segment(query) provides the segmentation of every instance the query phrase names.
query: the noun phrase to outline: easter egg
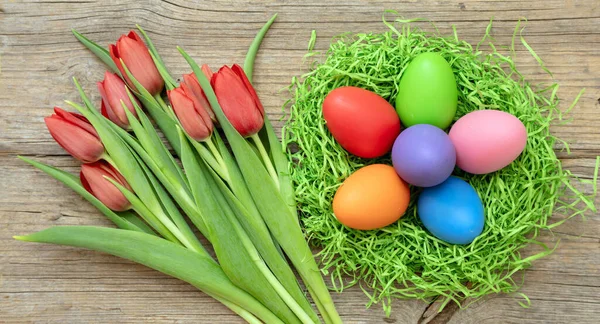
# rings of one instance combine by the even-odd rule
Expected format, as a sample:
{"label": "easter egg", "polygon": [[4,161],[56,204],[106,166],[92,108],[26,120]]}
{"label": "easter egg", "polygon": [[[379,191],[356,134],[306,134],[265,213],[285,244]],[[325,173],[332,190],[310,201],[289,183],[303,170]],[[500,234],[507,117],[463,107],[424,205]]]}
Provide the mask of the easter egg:
{"label": "easter egg", "polygon": [[439,128],[428,124],[418,124],[410,127],[404,130],[397,138],[392,149],[392,159],[393,165],[399,176],[407,182],[413,185],[423,187],[428,187],[438,185],[448,178],[454,170],[456,158],[454,147],[447,134]]}
{"label": "easter egg", "polygon": [[404,126],[409,127],[418,124],[430,124],[445,130],[451,123],[456,113],[458,94],[457,86],[454,74],[450,65],[440,54],[428,52],[417,55],[408,65],[401,78],[399,85],[399,91],[396,98],[396,109]]}
{"label": "easter egg", "polygon": [[527,137],[527,130],[521,121],[513,115],[502,111],[492,110],[479,110],[467,114],[457,120],[450,130],[449,135],[456,150],[457,166],[467,172],[474,174],[484,174],[496,171],[505,167],[515,160],[525,148]]}
{"label": "easter egg", "polygon": [[417,212],[420,219],[426,229],[436,237],[446,242],[453,244],[467,244],[472,242],[475,238],[481,234],[484,226],[484,209],[480,198],[474,188],[465,181],[451,175],[446,181],[437,186],[423,189],[419,196],[417,203]]}
{"label": "easter egg", "polygon": [[405,212],[409,204],[410,196],[408,185],[398,177],[393,167],[382,164],[373,164],[359,169],[349,176],[337,190],[333,200],[333,212],[339,222],[351,228],[362,230],[369,230],[384,227],[397,221]]}
{"label": "easter egg", "polygon": [[325,98],[323,104],[323,115],[328,129],[339,144],[350,153],[363,158],[373,158],[381,156],[389,152],[395,139],[400,132],[401,125],[400,120],[392,105],[383,98],[375,93],[361,88],[346,86],[332,90]]}

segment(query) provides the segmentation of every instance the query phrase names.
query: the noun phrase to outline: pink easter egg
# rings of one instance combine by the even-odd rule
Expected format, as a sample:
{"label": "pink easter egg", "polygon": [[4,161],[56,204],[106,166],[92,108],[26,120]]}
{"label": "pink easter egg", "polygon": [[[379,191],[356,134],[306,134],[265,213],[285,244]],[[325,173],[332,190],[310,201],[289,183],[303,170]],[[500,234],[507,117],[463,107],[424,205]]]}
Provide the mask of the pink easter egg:
{"label": "pink easter egg", "polygon": [[449,136],[456,150],[456,164],[460,169],[473,174],[486,174],[502,169],[514,161],[525,148],[527,137],[527,130],[521,121],[513,115],[502,111],[492,110],[479,110],[467,114],[460,118],[451,128]]}

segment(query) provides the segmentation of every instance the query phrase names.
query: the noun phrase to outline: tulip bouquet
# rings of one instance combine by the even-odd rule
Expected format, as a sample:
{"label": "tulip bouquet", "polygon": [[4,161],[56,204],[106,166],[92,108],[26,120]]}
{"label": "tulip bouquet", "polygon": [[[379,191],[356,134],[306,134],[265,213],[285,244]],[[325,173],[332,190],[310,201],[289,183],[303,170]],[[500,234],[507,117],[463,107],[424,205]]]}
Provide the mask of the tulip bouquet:
{"label": "tulip bouquet", "polygon": [[[16,236],[18,240],[69,245],[101,251],[134,261],[190,283],[222,303],[250,323],[337,323],[341,322],[297,219],[293,189],[288,174],[287,159],[251,83],[253,62],[261,41],[274,20],[274,15],[258,33],[248,52],[244,65],[223,66],[213,73],[207,65],[199,66],[182,48],[178,49],[193,71],[183,76],[179,86],[169,73],[154,45],[142,28],[123,36],[107,50],[74,30],[75,36],[110,68],[97,87],[101,97],[100,110],[95,107],[75,78],[74,83],[81,96],[82,104],[66,101],[78,114],[55,107],[53,115],[44,119],[49,131],[58,144],[82,163],[80,177],[27,158],[21,158],[67,185],[95,206],[116,225],[119,229],[85,226],[68,226],[54,227],[26,236]],[[304,283],[321,316],[312,308],[293,271],[294,267]],[[193,226],[210,242],[204,246],[195,234]],[[175,153],[161,139],[154,125],[159,127]],[[215,259],[208,253],[214,251]]]}

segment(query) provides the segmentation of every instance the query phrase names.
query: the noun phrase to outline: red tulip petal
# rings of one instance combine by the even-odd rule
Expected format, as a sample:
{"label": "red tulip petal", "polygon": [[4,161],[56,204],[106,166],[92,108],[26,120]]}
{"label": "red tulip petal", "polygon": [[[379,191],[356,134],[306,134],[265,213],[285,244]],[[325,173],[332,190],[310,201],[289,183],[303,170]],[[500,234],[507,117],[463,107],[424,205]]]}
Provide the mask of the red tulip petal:
{"label": "red tulip petal", "polygon": [[108,119],[110,119],[108,115],[105,103],[105,102],[102,98],[101,103],[101,114]]}
{"label": "red tulip petal", "polygon": [[[126,129],[129,127],[128,121],[124,123],[119,115],[115,113],[113,107],[110,103],[108,94],[105,86],[107,83],[105,78],[104,82],[98,82],[98,89],[102,97],[101,102],[101,114],[111,121],[116,124],[120,127]],[[122,107],[120,111],[124,114]],[[125,118],[126,120],[126,115]]]}
{"label": "red tulip petal", "polygon": [[[129,129],[129,122],[123,122],[121,118],[123,118],[117,114],[110,104],[105,104],[105,110],[108,116],[108,119],[115,123],[116,124],[120,127],[124,129]],[[125,114],[125,113],[122,108],[118,111],[123,113],[121,114]]]}
{"label": "red tulip petal", "polygon": [[132,190],[130,186],[126,180],[121,174],[118,170],[109,163],[102,163],[101,167],[106,174],[113,179],[126,188],[131,191]]}
{"label": "red tulip petal", "polygon": [[[101,97],[101,107],[100,111],[103,116],[112,121],[114,122],[116,121],[112,120],[108,113],[107,109],[108,101],[108,97],[105,90],[104,85],[105,81],[103,81],[97,83],[97,87]],[[106,78],[106,73],[105,75],[105,80]]]}
{"label": "red tulip petal", "polygon": [[107,162],[103,161],[101,161],[94,163],[81,165],[80,179],[82,176],[89,187],[92,194],[109,208],[115,211],[123,211],[129,209],[130,204],[120,190],[104,177],[108,177],[113,178],[111,174],[106,170],[107,166],[106,167]]}
{"label": "red tulip petal", "polygon": [[209,66],[207,64],[203,64],[201,68],[204,74],[207,78],[210,81],[212,78],[213,73]]}
{"label": "red tulip petal", "polygon": [[87,180],[84,175],[83,170],[81,170],[80,173],[80,181],[85,190],[92,194],[93,194],[93,192],[90,186],[88,181]]}
{"label": "red tulip petal", "polygon": [[238,64],[234,64],[232,67],[233,72],[241,79],[245,86],[255,102],[256,106],[260,111],[263,117],[264,117],[264,109],[262,105],[254,88],[247,77],[247,76],[244,71]]}
{"label": "red tulip petal", "polygon": [[103,85],[104,86],[105,98],[113,113],[117,117],[119,122],[116,121],[111,118],[112,121],[120,125],[124,125],[129,128],[129,122],[121,102],[122,100],[132,114],[137,117],[137,113],[127,93],[125,83],[116,74],[106,73]]}
{"label": "red tulip petal", "polygon": [[254,100],[242,80],[228,67],[224,66],[218,72],[214,74],[212,80],[214,90],[224,114],[234,127],[242,136],[246,137],[256,133],[261,129],[264,123],[263,114],[256,105]]}
{"label": "red tulip petal", "polygon": [[105,80],[98,82],[97,83],[97,88],[102,99],[106,100],[108,99],[106,93],[104,86],[106,78],[106,73],[104,79]]}
{"label": "red tulip petal", "polygon": [[181,87],[185,93],[187,97],[192,100],[197,111],[203,119],[207,125],[212,124],[212,120],[215,120],[215,116],[209,103],[205,96],[203,91],[194,74],[192,73],[183,76],[183,82],[181,83]]}
{"label": "red tulip petal", "polygon": [[82,114],[68,112],[58,107],[55,107],[54,110],[57,115],[63,119],[83,129],[97,138],[99,138],[99,136],[94,128],[88,120]]}
{"label": "red tulip petal", "polygon": [[116,180],[123,186],[129,190],[132,191],[132,189],[128,182],[126,180],[118,171],[114,170],[114,175]]}
{"label": "red tulip petal", "polygon": [[128,33],[127,37],[128,37],[145,46],[144,42],[142,40],[137,33],[133,30],[132,30]]}
{"label": "red tulip petal", "polygon": [[[159,93],[165,84],[149,53],[147,48],[139,38],[135,38],[135,32],[133,37],[121,37],[117,43],[118,53],[130,72],[141,85],[152,94]],[[136,88],[132,84],[128,82],[132,88]]]}
{"label": "red tulip petal", "polygon": [[80,127],[56,115],[45,118],[45,122],[50,133],[57,143],[73,156],[81,161],[85,163],[95,162],[101,157],[104,152],[104,148],[99,139]]}
{"label": "red tulip petal", "polygon": [[209,127],[198,113],[192,100],[186,96],[182,88],[177,88],[168,92],[168,96],[174,111],[183,128],[187,134],[197,141],[203,141],[211,135],[212,131],[212,122]]}
{"label": "red tulip petal", "polygon": [[128,77],[123,67],[120,58],[121,60],[121,55],[120,55],[118,47],[116,45],[110,44],[109,47],[109,53],[113,61],[119,70],[121,74],[128,84],[133,87],[134,86],[130,79]]}
{"label": "red tulip petal", "polygon": [[[109,53],[114,62],[117,63],[119,62],[120,57],[118,49],[116,45],[112,44],[110,44],[109,47]],[[118,65],[120,64],[116,64]]]}

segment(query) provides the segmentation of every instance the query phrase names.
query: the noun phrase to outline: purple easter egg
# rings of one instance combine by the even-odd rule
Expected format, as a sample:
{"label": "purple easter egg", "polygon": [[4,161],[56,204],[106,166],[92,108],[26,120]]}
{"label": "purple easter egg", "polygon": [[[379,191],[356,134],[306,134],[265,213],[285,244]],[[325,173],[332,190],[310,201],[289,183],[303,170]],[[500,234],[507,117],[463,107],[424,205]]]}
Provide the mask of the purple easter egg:
{"label": "purple easter egg", "polygon": [[392,159],[394,168],[401,178],[410,184],[421,187],[428,187],[435,186],[443,182],[450,176],[454,169],[456,161],[456,154],[455,149],[449,137],[444,131],[437,127],[427,124],[419,124],[410,127],[402,131],[395,141],[392,150]]}

